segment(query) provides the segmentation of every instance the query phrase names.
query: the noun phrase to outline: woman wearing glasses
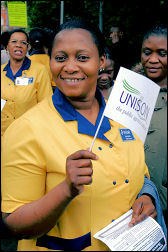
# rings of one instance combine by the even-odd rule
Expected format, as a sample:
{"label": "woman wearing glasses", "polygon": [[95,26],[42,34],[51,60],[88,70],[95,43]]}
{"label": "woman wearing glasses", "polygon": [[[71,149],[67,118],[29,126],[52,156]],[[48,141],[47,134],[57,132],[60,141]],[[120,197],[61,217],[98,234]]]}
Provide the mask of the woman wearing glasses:
{"label": "woman wearing glasses", "polygon": [[29,39],[27,34],[24,30],[20,29],[16,29],[9,32],[9,38],[7,46],[7,50],[10,58],[8,63],[1,66],[1,137],[5,131],[11,123],[29,109],[42,100],[53,93],[52,90],[49,75],[47,71],[46,67],[39,63],[31,61],[26,55],[28,51],[29,45]]}

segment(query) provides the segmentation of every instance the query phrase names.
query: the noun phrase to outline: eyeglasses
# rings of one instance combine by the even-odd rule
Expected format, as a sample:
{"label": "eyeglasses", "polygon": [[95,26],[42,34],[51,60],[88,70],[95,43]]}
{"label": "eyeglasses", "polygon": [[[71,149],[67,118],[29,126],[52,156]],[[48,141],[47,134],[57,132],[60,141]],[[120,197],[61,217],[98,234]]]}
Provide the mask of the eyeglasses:
{"label": "eyeglasses", "polygon": [[22,46],[28,46],[28,43],[26,41],[22,41],[14,40],[15,39],[9,41],[9,43],[13,44],[11,45],[15,45],[19,42]]}

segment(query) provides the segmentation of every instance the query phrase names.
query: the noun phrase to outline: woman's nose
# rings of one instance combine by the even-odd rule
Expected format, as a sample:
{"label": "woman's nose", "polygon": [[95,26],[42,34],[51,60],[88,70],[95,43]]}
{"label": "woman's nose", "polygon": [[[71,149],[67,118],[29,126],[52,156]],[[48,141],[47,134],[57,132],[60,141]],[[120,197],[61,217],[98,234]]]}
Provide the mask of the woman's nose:
{"label": "woman's nose", "polygon": [[73,73],[78,71],[79,69],[78,65],[77,64],[74,59],[71,59],[67,60],[64,66],[64,71],[68,72],[69,73]]}
{"label": "woman's nose", "polygon": [[101,79],[103,80],[107,80],[108,78],[108,74],[105,73],[101,75]]}
{"label": "woman's nose", "polygon": [[151,54],[149,58],[149,62],[154,63],[158,63],[159,61],[158,55],[156,53],[152,53],[154,54]]}

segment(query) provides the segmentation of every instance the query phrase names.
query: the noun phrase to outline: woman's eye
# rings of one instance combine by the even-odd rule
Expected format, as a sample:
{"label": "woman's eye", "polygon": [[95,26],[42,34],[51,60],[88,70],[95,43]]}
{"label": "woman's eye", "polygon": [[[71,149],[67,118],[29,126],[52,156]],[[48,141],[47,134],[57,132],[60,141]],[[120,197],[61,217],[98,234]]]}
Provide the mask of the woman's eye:
{"label": "woman's eye", "polygon": [[17,43],[17,40],[12,39],[14,40],[9,41],[10,43],[15,44]]}
{"label": "woman's eye", "polygon": [[77,58],[79,61],[86,61],[90,58],[88,56],[84,55],[78,55]]}
{"label": "woman's eye", "polygon": [[114,70],[111,70],[107,72],[109,75],[113,74]]}
{"label": "woman's eye", "polygon": [[57,56],[55,57],[56,61],[61,62],[65,61],[66,60],[66,56],[62,55],[61,56]]}
{"label": "woman's eye", "polygon": [[151,51],[149,50],[145,50],[144,53],[147,57],[148,56],[151,54]]}
{"label": "woman's eye", "polygon": [[159,54],[161,57],[166,57],[167,55],[167,51],[160,51]]}
{"label": "woman's eye", "polygon": [[28,43],[25,41],[21,41],[22,45],[27,46]]}

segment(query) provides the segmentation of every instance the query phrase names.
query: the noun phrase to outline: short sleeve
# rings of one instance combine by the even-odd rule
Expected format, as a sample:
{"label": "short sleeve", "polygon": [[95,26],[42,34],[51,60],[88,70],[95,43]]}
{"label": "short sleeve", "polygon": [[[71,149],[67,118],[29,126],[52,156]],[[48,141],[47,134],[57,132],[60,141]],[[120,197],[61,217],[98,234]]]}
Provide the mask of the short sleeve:
{"label": "short sleeve", "polygon": [[29,121],[22,117],[20,117],[8,127],[2,139],[1,160],[1,188],[2,200],[1,211],[3,212],[10,213],[14,211],[19,207],[27,203],[40,199],[45,193],[45,184],[46,170],[44,158],[40,146],[36,140],[36,136],[31,128],[31,125]]}

